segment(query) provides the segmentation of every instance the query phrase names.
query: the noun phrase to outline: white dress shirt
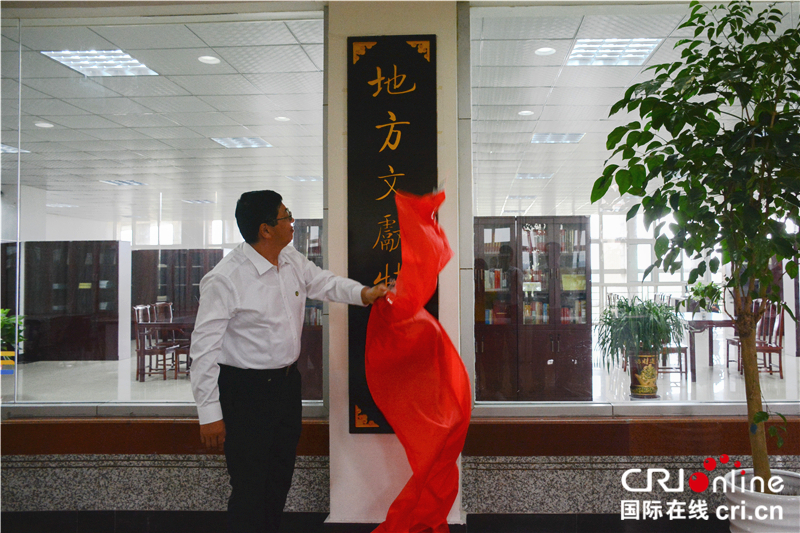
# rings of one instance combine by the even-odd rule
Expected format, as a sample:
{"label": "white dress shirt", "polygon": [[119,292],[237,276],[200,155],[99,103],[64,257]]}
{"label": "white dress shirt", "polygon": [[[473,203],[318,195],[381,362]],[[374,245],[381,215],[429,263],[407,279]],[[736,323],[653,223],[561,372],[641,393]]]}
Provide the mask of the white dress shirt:
{"label": "white dress shirt", "polygon": [[200,286],[200,303],[191,340],[191,381],[194,397],[197,404],[200,424],[207,424],[222,419],[218,388],[219,364],[249,369],[271,369],[285,367],[295,362],[299,356],[306,298],[339,302],[362,306],[361,291],[364,286],[356,281],[337,276],[318,267],[290,245],[286,246],[279,255],[277,268],[247,243],[242,243],[221,260],[219,264],[202,279]]}

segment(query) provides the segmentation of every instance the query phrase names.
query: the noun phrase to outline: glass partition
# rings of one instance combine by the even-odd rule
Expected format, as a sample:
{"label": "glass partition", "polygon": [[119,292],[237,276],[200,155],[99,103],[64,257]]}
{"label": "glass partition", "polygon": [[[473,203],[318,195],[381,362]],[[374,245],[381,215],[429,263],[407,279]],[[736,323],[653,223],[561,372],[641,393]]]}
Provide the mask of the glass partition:
{"label": "glass partition", "polygon": [[[589,196],[611,153],[606,148],[607,136],[616,128],[639,118],[624,111],[609,117],[611,107],[632,84],[650,80],[655,74],[648,67],[678,59],[673,46],[686,36],[680,26],[688,11],[688,4],[660,5],[617,5],[605,3],[601,6],[484,6],[471,8],[470,34],[475,291],[475,393],[477,402],[542,401],[629,402],[625,367],[605,371],[602,355],[592,341],[592,327],[612,300],[634,297],[677,305],[689,298],[688,274],[698,258],[684,256],[682,268],[672,273],[655,270],[645,279],[643,274],[655,259],[653,229],[645,227],[641,216],[626,217],[635,198],[608,196],[593,205]],[[664,354],[658,380],[659,401],[715,402],[744,401],[744,384],[733,357],[726,357],[726,339],[735,335],[729,319],[711,324],[690,313],[683,318],[692,326],[682,343],[697,370],[666,373],[681,352]],[[785,379],[775,374],[763,374],[767,401],[798,401],[798,373],[795,347],[784,354],[784,364],[792,366]],[[796,19],[797,2],[783,7],[787,17]],[[703,282],[721,282],[721,274],[706,273]],[[592,53],[586,41],[602,45],[602,53]],[[636,41],[636,51],[618,52]]]}
{"label": "glass partition", "polygon": [[[322,256],[322,174],[323,12],[234,16],[153,17],[131,24],[131,19],[37,20],[2,20],[2,164],[3,238],[2,308],[24,317],[23,338],[15,355],[3,359],[2,402],[193,402],[188,375],[188,352],[202,277],[242,240],[234,219],[235,203],[241,192],[274,188],[296,216],[296,247],[320,265]],[[322,308],[320,302],[308,302],[300,367],[304,377],[304,400],[322,400]]]}

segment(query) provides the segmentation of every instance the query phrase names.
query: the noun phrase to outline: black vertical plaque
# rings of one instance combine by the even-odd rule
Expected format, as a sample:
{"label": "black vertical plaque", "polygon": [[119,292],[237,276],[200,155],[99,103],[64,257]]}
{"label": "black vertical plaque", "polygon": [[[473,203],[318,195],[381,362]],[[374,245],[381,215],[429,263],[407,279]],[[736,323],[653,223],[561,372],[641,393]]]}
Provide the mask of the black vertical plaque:
{"label": "black vertical plaque", "polygon": [[[394,194],[398,190],[419,194],[430,193],[437,185],[437,139],[435,35],[350,37],[348,41],[348,276],[369,286],[396,277],[401,265],[401,251]],[[374,402],[366,383],[364,355],[369,309],[350,306],[349,311],[349,388],[351,433],[391,433],[391,428]]]}

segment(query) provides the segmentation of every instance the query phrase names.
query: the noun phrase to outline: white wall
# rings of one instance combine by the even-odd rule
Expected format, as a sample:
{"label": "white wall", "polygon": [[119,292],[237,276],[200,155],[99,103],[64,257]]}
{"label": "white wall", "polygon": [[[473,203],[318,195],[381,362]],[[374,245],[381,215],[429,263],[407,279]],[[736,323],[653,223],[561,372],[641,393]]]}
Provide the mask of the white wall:
{"label": "white wall", "polygon": [[[328,228],[346,227],[347,131],[346,110],[347,62],[347,36],[433,34],[437,35],[437,77],[438,153],[439,181],[444,183],[447,198],[440,212],[440,221],[458,258],[458,241],[456,35],[456,2],[330,2],[329,7],[327,138],[327,198]],[[330,347],[329,351],[331,503],[330,523],[383,522],[389,506],[411,475],[404,450],[394,435],[354,435],[349,433],[347,311],[344,306],[330,305],[329,317]],[[440,321],[453,341],[459,343],[459,301],[458,262],[452,259],[440,276]],[[332,231],[328,233],[329,268],[340,275],[347,273],[347,253],[338,253],[347,249],[347,231]],[[448,519],[452,523],[463,522],[460,510],[460,492]]]}
{"label": "white wall", "polygon": [[111,222],[105,222],[74,217],[48,214],[46,217],[46,229],[44,239],[27,239],[31,240],[66,241],[105,240],[117,240],[114,224]]}

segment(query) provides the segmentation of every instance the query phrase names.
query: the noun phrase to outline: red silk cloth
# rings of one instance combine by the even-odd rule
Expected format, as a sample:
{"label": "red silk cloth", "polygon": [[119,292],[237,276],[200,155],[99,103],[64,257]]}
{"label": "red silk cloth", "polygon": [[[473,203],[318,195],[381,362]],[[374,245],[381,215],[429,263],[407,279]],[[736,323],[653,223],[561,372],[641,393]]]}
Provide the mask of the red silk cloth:
{"label": "red silk cloth", "polygon": [[404,447],[413,475],[389,508],[386,519],[374,532],[379,533],[448,533],[447,516],[457,495],[459,484],[457,459],[463,448],[471,414],[471,395],[468,375],[458,352],[438,321],[423,308],[435,291],[439,273],[453,255],[444,232],[435,219],[435,213],[444,200],[444,192],[422,196],[397,193],[396,200],[402,247],[402,266],[393,292],[373,304],[367,330],[365,361],[367,380],[372,396]]}

